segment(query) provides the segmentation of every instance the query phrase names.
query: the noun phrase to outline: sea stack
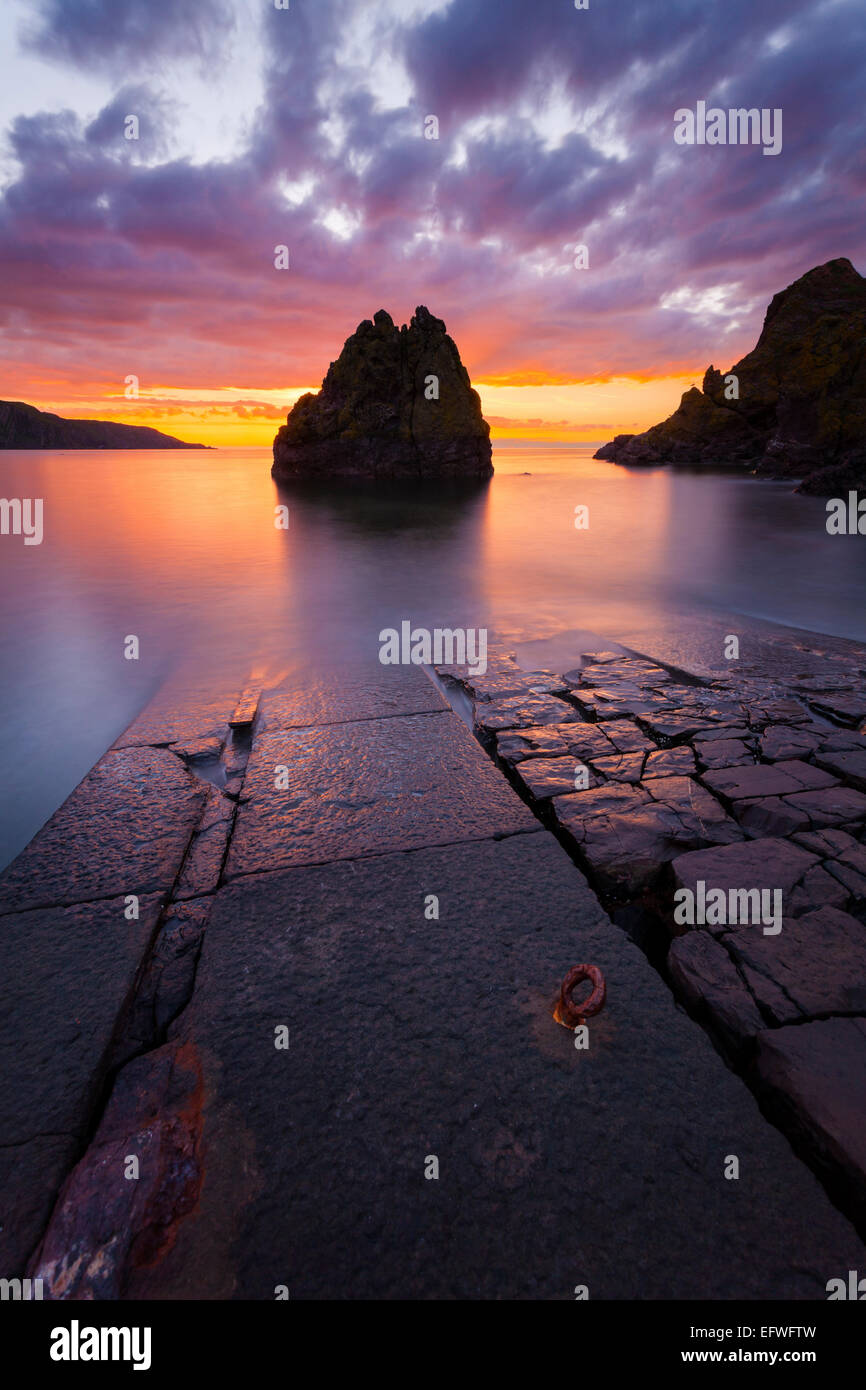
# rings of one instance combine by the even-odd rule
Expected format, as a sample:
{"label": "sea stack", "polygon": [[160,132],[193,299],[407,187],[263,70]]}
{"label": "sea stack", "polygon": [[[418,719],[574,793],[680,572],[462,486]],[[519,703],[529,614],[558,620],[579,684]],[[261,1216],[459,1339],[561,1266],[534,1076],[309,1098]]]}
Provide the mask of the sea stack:
{"label": "sea stack", "polygon": [[462,479],[483,481],[492,475],[490,428],[482,416],[480,400],[443,321],[419,305],[409,325],[398,329],[385,309],[361,323],[345,343],[339,358],[331,364],[318,394],[307,393],[298,400],[274,439],[272,475],[278,480],[366,481]]}
{"label": "sea stack", "polygon": [[866,484],[866,283],[847,258],[838,258],[811,270],[772,298],[757,346],[724,374],[711,365],[706,371],[700,391],[695,386],[684,394],[679,407],[668,419],[639,435],[619,435],[594,456],[627,465],[677,464],[737,465],[763,475],[804,478],[800,491],[831,496],[841,487]]}

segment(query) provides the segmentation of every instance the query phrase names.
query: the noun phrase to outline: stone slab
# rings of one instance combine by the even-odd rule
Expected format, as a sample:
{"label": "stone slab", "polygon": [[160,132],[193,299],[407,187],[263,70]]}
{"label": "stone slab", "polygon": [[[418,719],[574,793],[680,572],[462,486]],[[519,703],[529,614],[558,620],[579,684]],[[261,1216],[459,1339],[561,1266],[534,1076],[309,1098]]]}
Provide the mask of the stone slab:
{"label": "stone slab", "polygon": [[[672,866],[675,888],[688,888],[695,894],[697,881],[704,881],[708,893],[712,889],[757,889],[780,890],[783,894],[783,910],[787,908],[788,897],[810,869],[820,862],[816,855],[783,839],[769,837],[761,840],[746,840],[740,843],[689,852],[674,859]],[[714,932],[722,928],[711,927]]]}
{"label": "stone slab", "polygon": [[[794,918],[785,918],[778,936],[766,936],[755,930],[742,930],[724,938],[733,957],[751,970],[750,983],[756,998],[770,1019],[779,1024],[835,1014],[866,1014],[866,927],[853,917],[833,907],[823,907]],[[774,991],[770,995],[763,988],[764,982],[771,982]]]}
{"label": "stone slab", "polygon": [[554,695],[527,693],[518,697],[474,702],[473,713],[476,727],[488,733],[494,733],[500,730],[518,729],[547,725],[556,725],[566,722],[582,722],[579,711]]}
{"label": "stone slab", "polygon": [[844,750],[819,752],[815,758],[816,763],[822,768],[850,784],[861,792],[866,791],[866,750],[861,749],[849,751]]}
{"label": "stone slab", "polygon": [[496,750],[499,757],[508,764],[515,764],[528,758],[551,758],[569,755],[575,758],[585,759],[594,756],[612,755],[615,751],[615,747],[600,726],[578,722],[525,728],[520,730],[500,732],[496,737]]}
{"label": "stone slab", "polygon": [[866,818],[866,795],[852,788],[838,785],[831,788],[800,792],[785,797],[786,802],[791,806],[806,813],[813,828],[817,829],[862,823]]}
{"label": "stone slab", "polygon": [[808,757],[821,744],[821,734],[815,730],[798,726],[778,725],[770,725],[765,729],[760,742],[762,757],[768,761],[783,761]]}
{"label": "stone slab", "polygon": [[139,920],[126,921],[123,898],[9,915],[0,920],[0,974],[4,983],[0,997],[0,1264],[4,1277],[20,1277],[46,1222],[59,1187],[84,1140],[102,1082],[106,1057],[119,1015],[128,998],[157,923],[160,899],[153,896],[141,899]]}
{"label": "stone slab", "polygon": [[690,931],[672,940],[667,959],[667,966],[674,991],[698,1018],[709,1023],[720,1036],[734,1058],[741,1059],[745,1056],[748,1046],[766,1026],[755,1000],[737,970],[725,946],[704,931]]}
{"label": "stone slab", "polygon": [[0,876],[0,914],[26,908],[87,901],[122,894],[167,893],[175,879],[207,796],[208,784],[193,776],[174,752],[149,746],[108,751],[26,848]]}
{"label": "stone slab", "polygon": [[612,743],[617,751],[624,753],[640,751],[651,752],[656,751],[656,746],[643,732],[636,724],[627,719],[606,720],[602,727],[605,735]]}
{"label": "stone slab", "polygon": [[635,784],[640,783],[643,772],[645,759],[645,754],[640,752],[634,753],[622,753],[611,756],[592,759],[592,767],[606,778],[613,781]]}
{"label": "stone slab", "polygon": [[[677,1008],[667,987],[623,933],[611,927],[574,866],[549,835],[529,835],[246,878],[220,891],[204,943],[194,999],[180,1020],[177,1038],[202,1067],[204,1173],[196,1206],[177,1226],[174,1243],[153,1266],[132,1272],[128,1297],[272,1299],[275,1284],[287,1284],[291,1299],[574,1299],[574,1285],[585,1282],[591,1298],[824,1298],[826,1281],[840,1269],[866,1266],[864,1247],[696,1024]],[[608,984],[607,1008],[590,1022],[588,1051],[576,1051],[571,1033],[552,1021],[553,1000],[564,972],[581,959],[600,965]],[[740,1157],[740,1181],[724,1180],[725,1156]],[[439,897],[439,919],[426,920],[423,906],[429,893]],[[275,1025],[290,1028],[290,1048],[274,1049]],[[438,1160],[438,1180],[423,1176],[432,1156]]]}
{"label": "stone slab", "polygon": [[736,718],[740,711],[717,709],[706,712],[700,709],[685,708],[641,717],[641,723],[658,738],[673,741],[685,739],[712,728],[713,724]]}
{"label": "stone slab", "polygon": [[259,727],[265,730],[351,722],[368,719],[447,710],[447,703],[433,682],[418,666],[384,666],[377,663],[368,667],[341,667],[331,671],[311,671],[289,677],[277,687],[262,692],[259,702]]}
{"label": "stone slab", "polygon": [[702,775],[704,782],[715,792],[730,800],[762,798],[834,786],[835,780],[830,774],[798,760],[769,764],[751,764],[747,766],[736,766],[708,771]]}
{"label": "stone slab", "polygon": [[744,742],[734,739],[724,739],[700,744],[698,754],[702,767],[707,770],[724,769],[754,764],[754,756]]}
{"label": "stone slab", "polygon": [[817,865],[808,870],[791,894],[787,904],[788,911],[793,916],[825,906],[835,907],[842,909],[848,908],[851,896],[856,896],[853,886],[846,882],[847,876],[843,868],[841,878],[836,872],[836,867],[832,861],[825,861],[824,865]]}
{"label": "stone slab", "polygon": [[[515,773],[519,781],[528,793],[536,799],[541,800],[575,791],[576,770],[582,765],[571,756],[550,759],[534,758],[525,759],[515,767]],[[584,768],[588,778],[587,787],[599,785],[601,779],[593,774],[589,768]]]}
{"label": "stone slab", "polygon": [[[795,1135],[795,1140],[851,1203],[860,1220],[866,1219],[866,1060],[866,1018],[833,1018],[769,1031],[759,1035],[757,1068],[760,1083]],[[845,1277],[848,1269],[840,1268],[835,1277]],[[851,1265],[855,1269],[862,1271],[863,1265]]]}
{"label": "stone slab", "polygon": [[570,683],[553,672],[536,670],[528,671],[523,669],[512,659],[488,655],[487,669],[483,673],[471,674],[466,665],[437,665],[435,669],[440,676],[458,684],[473,698],[479,700],[489,700],[509,697],[527,693],[547,693],[567,690]]}
{"label": "stone slab", "polygon": [[785,837],[808,828],[811,823],[807,813],[792,806],[782,796],[758,798],[754,800],[744,799],[735,803],[734,812],[737,821],[750,837]]}
{"label": "stone slab", "polygon": [[238,690],[233,689],[215,694],[212,687],[180,691],[171,686],[153,699],[114,744],[114,748],[163,745],[213,738],[223,741],[227,733],[229,721],[236,704]]}
{"label": "stone slab", "polygon": [[553,804],[557,820],[574,844],[602,890],[619,896],[639,894],[654,883],[665,864],[686,849],[711,844],[727,844],[741,838],[742,832],[706,790],[689,777],[652,778],[639,787],[612,782],[601,788],[557,798]]}
{"label": "stone slab", "polygon": [[683,775],[693,775],[696,771],[694,751],[684,744],[650,753],[647,757],[644,770],[644,780],[660,777]]}
{"label": "stone slab", "polygon": [[[449,711],[311,728],[264,732],[255,738],[244,781],[244,800],[240,807],[226,865],[226,878],[272,869],[535,830],[538,823],[458,718]],[[286,767],[286,787],[275,787],[275,768]]]}

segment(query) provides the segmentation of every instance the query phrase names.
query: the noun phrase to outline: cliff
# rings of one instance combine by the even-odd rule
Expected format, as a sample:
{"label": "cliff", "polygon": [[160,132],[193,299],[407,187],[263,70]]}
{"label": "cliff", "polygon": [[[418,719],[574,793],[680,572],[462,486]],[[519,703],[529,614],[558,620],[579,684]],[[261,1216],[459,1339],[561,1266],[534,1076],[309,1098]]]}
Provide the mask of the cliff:
{"label": "cliff", "polygon": [[[687,464],[738,466],[766,475],[804,478],[800,491],[829,495],[842,487],[866,484],[866,283],[847,258],[835,259],[808,272],[771,300],[757,346],[724,374],[710,365],[701,388],[686,391],[677,410],[665,421],[638,435],[620,435],[597,452],[596,457],[632,465]],[[733,374],[737,380],[738,397],[727,399],[725,378]]]}
{"label": "cliff", "polygon": [[149,427],[127,425],[105,421],[65,419],[21,402],[0,401],[0,449],[92,449],[105,448],[128,449],[201,449],[209,446],[187,443]]}

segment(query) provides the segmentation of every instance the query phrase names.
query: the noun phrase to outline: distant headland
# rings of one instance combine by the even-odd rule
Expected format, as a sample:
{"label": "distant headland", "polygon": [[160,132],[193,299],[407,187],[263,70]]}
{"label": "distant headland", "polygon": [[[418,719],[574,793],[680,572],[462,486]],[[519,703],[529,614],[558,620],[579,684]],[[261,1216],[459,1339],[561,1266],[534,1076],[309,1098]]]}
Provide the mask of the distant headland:
{"label": "distant headland", "polygon": [[841,489],[866,485],[866,282],[847,258],[837,258],[811,270],[771,299],[757,346],[725,374],[709,365],[700,391],[696,386],[684,393],[679,407],[668,419],[639,435],[622,434],[598,450],[595,457],[627,465],[697,464],[739,466],[765,476],[802,478],[799,491],[829,496]]}
{"label": "distant headland", "polygon": [[480,399],[443,322],[419,305],[409,325],[398,329],[385,309],[361,323],[345,343],[337,361],[331,363],[318,394],[307,393],[298,400],[274,440],[273,476],[278,480],[485,480],[493,474],[490,428],[482,416]]}
{"label": "distant headland", "polygon": [[62,418],[21,402],[0,401],[0,449],[205,449],[207,445],[183,441],[147,426],[128,425],[107,421]]}

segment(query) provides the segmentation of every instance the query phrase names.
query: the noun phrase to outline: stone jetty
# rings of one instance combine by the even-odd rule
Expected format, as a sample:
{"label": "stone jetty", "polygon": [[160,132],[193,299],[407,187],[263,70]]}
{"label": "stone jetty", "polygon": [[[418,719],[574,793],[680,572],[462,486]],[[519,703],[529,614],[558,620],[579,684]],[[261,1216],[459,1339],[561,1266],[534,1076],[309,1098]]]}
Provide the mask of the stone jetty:
{"label": "stone jetty", "polygon": [[[525,672],[501,652],[481,678],[443,669],[438,686],[416,667],[340,668],[226,692],[165,691],[121,737],[0,880],[0,951],[7,988],[0,1028],[0,1271],[42,1278],[50,1299],[402,1298],[825,1299],[827,1281],[864,1267],[862,1106],[866,1029],[862,983],[863,830],[862,673],[854,659],[781,691],[776,680],[689,677],[643,656],[595,651],[566,673]],[[785,888],[785,928],[774,938],[749,928],[672,928],[672,891],[701,877],[712,883]],[[552,1018],[561,979],[580,960],[602,968],[608,1004],[588,1025],[587,1047]],[[472,731],[442,697],[449,685],[471,700]],[[589,786],[574,791],[575,761],[589,768]]]}

